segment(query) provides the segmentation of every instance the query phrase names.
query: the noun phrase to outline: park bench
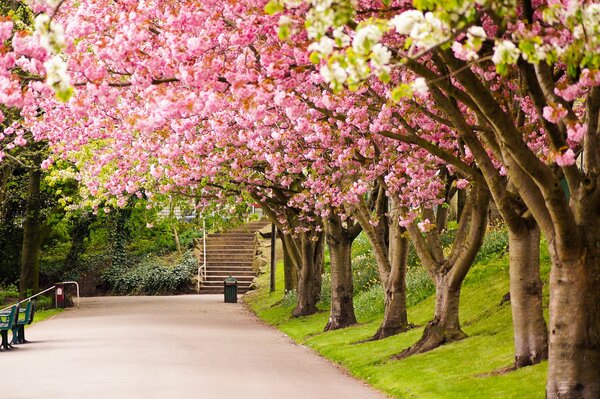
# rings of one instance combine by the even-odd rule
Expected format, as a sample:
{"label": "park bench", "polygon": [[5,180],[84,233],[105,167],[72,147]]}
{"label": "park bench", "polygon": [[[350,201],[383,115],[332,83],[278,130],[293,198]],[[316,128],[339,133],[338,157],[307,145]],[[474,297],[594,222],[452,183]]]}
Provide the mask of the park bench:
{"label": "park bench", "polygon": [[1,340],[0,347],[8,350],[11,346],[8,340],[8,331],[13,329],[14,326],[16,326],[18,318],[18,313],[19,311],[17,306],[10,307],[11,308],[0,313],[0,330]]}
{"label": "park bench", "polygon": [[23,317],[18,317],[12,328],[13,335],[12,344],[23,344],[28,342],[25,338],[25,326],[31,324],[33,320],[35,312],[35,305],[32,301],[28,301],[24,309],[21,307],[19,311],[19,316],[23,315]]}

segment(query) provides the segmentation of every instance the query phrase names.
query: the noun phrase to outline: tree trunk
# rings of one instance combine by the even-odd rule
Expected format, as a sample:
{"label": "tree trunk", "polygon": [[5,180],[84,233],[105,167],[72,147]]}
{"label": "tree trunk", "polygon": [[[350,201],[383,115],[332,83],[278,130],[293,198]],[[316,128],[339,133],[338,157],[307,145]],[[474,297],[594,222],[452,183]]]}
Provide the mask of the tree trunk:
{"label": "tree trunk", "polygon": [[[427,352],[441,345],[465,338],[466,334],[461,329],[459,319],[459,302],[462,284],[475,259],[477,253],[482,245],[488,219],[489,192],[485,186],[473,185],[469,190],[453,244],[449,255],[445,255],[437,229],[433,229],[424,235],[417,226],[416,221],[409,224],[407,228],[413,241],[417,253],[423,265],[436,285],[436,301],[433,319],[426,327],[420,340],[397,356],[403,358],[419,353]],[[433,213],[429,208],[422,212],[429,220],[433,219]]]}
{"label": "tree trunk", "polygon": [[466,197],[467,195],[464,189],[462,190],[457,190],[457,213],[456,218],[457,222],[460,222],[466,202]]}
{"label": "tree trunk", "polygon": [[176,249],[178,253],[181,253],[181,246],[178,232],[177,227],[176,225],[173,225],[173,230],[174,238],[176,246]]}
{"label": "tree trunk", "polygon": [[353,286],[351,260],[351,254],[353,238],[346,237],[344,233],[337,237],[332,237],[328,232],[327,237],[330,252],[331,268],[331,306],[329,320],[323,331],[335,330],[347,327],[356,323],[353,300]]}
{"label": "tree trunk", "polygon": [[282,244],[283,253],[284,273],[284,288],[286,293],[293,290],[297,289],[297,283],[298,279],[297,270],[290,255],[289,250],[286,244],[286,241],[283,236],[284,233],[280,232],[280,236]]}
{"label": "tree trunk", "polygon": [[[379,214],[379,223],[375,226],[370,223],[369,215],[370,211],[362,198],[360,203],[349,208],[353,210],[356,219],[362,227],[371,245],[378,268],[381,283],[386,291],[384,317],[379,328],[371,339],[376,340],[385,338],[407,330],[411,327],[407,320],[405,277],[406,269],[406,259],[402,255],[400,239],[398,233],[397,214],[400,210],[396,200],[392,197],[392,221],[389,231],[389,245],[386,244],[387,218],[381,207]],[[379,195],[384,195],[384,190],[379,190]],[[387,196],[384,200],[387,204]]]}
{"label": "tree trunk", "polygon": [[459,314],[459,303],[462,281],[451,283],[447,276],[439,276],[436,285],[436,301],[434,315],[433,319],[426,326],[422,336],[418,342],[401,353],[397,357],[400,359],[419,353],[427,352],[443,344],[463,339],[467,337],[460,327]]}
{"label": "tree trunk", "polygon": [[406,270],[408,258],[409,241],[405,229],[401,228],[397,221],[397,213],[398,209],[393,208],[389,232],[389,260],[391,269],[385,285],[386,296],[385,301],[384,317],[382,323],[372,339],[382,339],[406,331],[412,327],[408,321],[406,303]]}
{"label": "tree trunk", "polygon": [[40,189],[42,172],[37,168],[33,168],[29,170],[28,186],[28,194],[27,198],[25,219],[23,225],[23,234],[22,255],[20,285],[20,295],[25,297],[28,290],[35,292],[39,291],[39,255],[42,242],[40,224],[41,196]]}
{"label": "tree trunk", "polygon": [[301,260],[301,264],[297,266],[298,272],[297,305],[292,314],[295,317],[305,316],[313,314],[317,312],[316,305],[320,297],[323,266],[323,234],[319,234],[316,240],[311,239],[314,232],[309,232],[305,233],[301,233],[299,239],[299,247]]}
{"label": "tree trunk", "polygon": [[587,230],[586,241],[580,254],[561,253],[555,248],[553,242],[548,243],[552,254],[553,262],[550,278],[549,365],[547,383],[547,398],[551,399],[600,398],[600,233],[596,228]]}
{"label": "tree trunk", "polygon": [[510,299],[512,311],[515,351],[515,367],[518,368],[538,363],[548,357],[547,327],[543,316],[542,297],[542,283],[540,277],[540,256],[539,252],[540,234],[539,228],[535,222],[533,226],[527,226],[524,232],[514,232],[509,228],[510,287]]}

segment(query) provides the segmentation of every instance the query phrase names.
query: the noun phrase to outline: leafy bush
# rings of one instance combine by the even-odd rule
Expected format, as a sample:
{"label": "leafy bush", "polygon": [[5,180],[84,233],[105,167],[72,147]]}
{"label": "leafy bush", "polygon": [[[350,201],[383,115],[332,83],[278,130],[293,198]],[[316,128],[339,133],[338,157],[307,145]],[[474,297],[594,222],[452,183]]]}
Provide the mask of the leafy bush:
{"label": "leafy bush", "polygon": [[363,292],[360,292],[354,299],[355,313],[357,317],[361,322],[370,321],[382,315],[384,311],[385,301],[385,293],[383,289],[380,285],[376,285]]}
{"label": "leafy bush", "polygon": [[4,304],[8,301],[17,298],[19,298],[19,293],[18,288],[14,285],[10,285],[4,286],[0,286],[0,305]]}
{"label": "leafy bush", "polygon": [[123,264],[116,264],[106,269],[102,276],[103,279],[114,293],[118,294],[135,295],[151,295],[174,294],[184,291],[188,288],[192,278],[195,274],[197,270],[197,262],[191,251],[185,253],[177,263],[172,267],[167,266],[164,261],[155,256],[149,256],[145,257],[138,263],[131,265],[127,262]]}
{"label": "leafy bush", "polygon": [[35,302],[36,310],[45,310],[52,309],[56,306],[54,306],[54,301],[52,296],[48,296],[42,295],[43,296],[36,297],[33,301]]}
{"label": "leafy bush", "polygon": [[280,305],[286,308],[292,308],[296,307],[297,301],[297,294],[296,290],[290,290],[284,294],[283,298]]}
{"label": "leafy bush", "polygon": [[407,305],[410,306],[417,304],[431,295],[435,292],[435,286],[425,269],[422,267],[417,267],[416,266],[408,268],[406,277],[407,293]]}
{"label": "leafy bush", "polygon": [[322,277],[321,291],[320,295],[320,299],[319,303],[324,306],[329,306],[331,302],[331,274],[330,272],[326,272]]}
{"label": "leafy bush", "polygon": [[483,243],[476,257],[475,262],[476,263],[498,257],[506,252],[508,247],[508,232],[506,228],[501,226],[490,229],[488,229],[485,235]]}

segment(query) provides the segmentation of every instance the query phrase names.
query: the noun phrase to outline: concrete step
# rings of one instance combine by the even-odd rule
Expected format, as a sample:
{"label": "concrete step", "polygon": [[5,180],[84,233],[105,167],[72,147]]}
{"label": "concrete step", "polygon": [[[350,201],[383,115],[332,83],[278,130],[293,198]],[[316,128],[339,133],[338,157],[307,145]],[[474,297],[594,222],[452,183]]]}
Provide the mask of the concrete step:
{"label": "concrete step", "polygon": [[[229,247],[224,247],[220,248],[208,247],[206,249],[206,255],[218,255],[231,254],[251,256],[254,254],[254,247],[248,248],[243,248],[233,246]],[[199,255],[205,254],[204,251],[200,251]]]}
{"label": "concrete step", "polygon": [[226,275],[224,276],[232,275],[237,277],[238,276],[250,276],[255,277],[255,275],[254,271],[250,268],[251,269],[237,269],[233,270],[231,269],[219,270],[211,269],[207,269],[206,275],[209,276],[221,276]]}
{"label": "concrete step", "polygon": [[247,270],[252,270],[252,262],[248,261],[236,262],[220,261],[218,262],[215,261],[211,262],[206,262],[207,270],[220,270],[224,268],[234,270],[238,269]]}
{"label": "concrete step", "polygon": [[[209,288],[205,289],[201,289],[199,294],[217,294],[224,295],[224,290],[222,289],[216,289]],[[240,290],[238,287],[238,296],[242,295],[249,291],[248,289]]]}
{"label": "concrete step", "polygon": [[[225,265],[229,264],[234,265],[252,265],[252,257],[233,257],[221,256],[219,257],[207,257],[206,262],[208,265],[213,264]],[[198,263],[203,264],[204,262],[204,258],[200,258]]]}

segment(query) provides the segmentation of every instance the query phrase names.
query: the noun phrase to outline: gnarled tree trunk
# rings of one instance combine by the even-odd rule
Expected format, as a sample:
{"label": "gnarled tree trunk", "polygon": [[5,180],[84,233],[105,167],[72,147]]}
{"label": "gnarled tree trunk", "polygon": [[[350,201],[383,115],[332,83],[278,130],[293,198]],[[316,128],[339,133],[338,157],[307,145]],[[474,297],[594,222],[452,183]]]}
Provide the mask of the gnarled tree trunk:
{"label": "gnarled tree trunk", "polygon": [[353,285],[351,257],[352,253],[352,243],[359,233],[361,229],[358,223],[348,222],[346,229],[338,215],[332,212],[325,222],[326,237],[330,252],[331,270],[331,304],[329,320],[323,331],[328,331],[347,327],[356,323],[356,319],[353,300],[354,289]]}
{"label": "gnarled tree trunk", "polygon": [[[482,243],[487,223],[489,199],[489,193],[486,187],[476,185],[469,190],[450,255],[445,257],[437,229],[432,230],[424,236],[417,227],[416,222],[409,224],[408,230],[415,245],[416,251],[422,263],[432,278],[436,286],[436,304],[433,318],[426,327],[420,340],[397,356],[399,358],[404,358],[413,354],[427,352],[443,344],[463,339],[467,335],[461,329],[459,317],[459,301],[462,284],[469,270]],[[425,211],[424,215],[431,220],[434,216],[432,211]]]}

